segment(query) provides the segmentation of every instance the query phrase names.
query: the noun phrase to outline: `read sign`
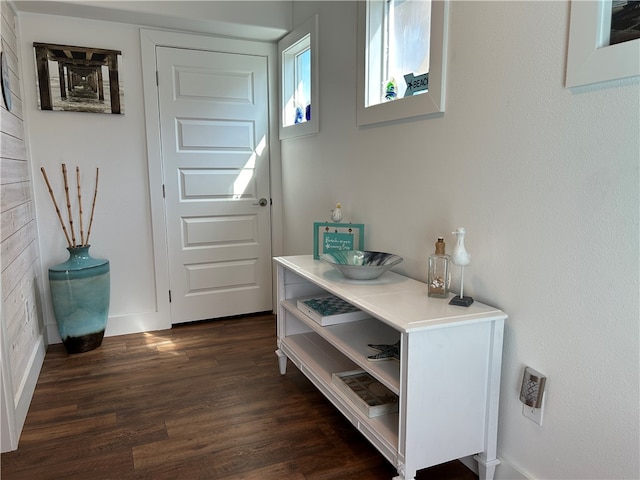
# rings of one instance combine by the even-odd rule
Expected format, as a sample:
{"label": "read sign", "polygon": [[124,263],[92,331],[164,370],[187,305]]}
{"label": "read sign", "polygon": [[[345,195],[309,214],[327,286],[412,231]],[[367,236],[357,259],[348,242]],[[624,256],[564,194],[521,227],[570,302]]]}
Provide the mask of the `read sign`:
{"label": "read sign", "polygon": [[323,252],[347,250],[354,250],[354,238],[353,234],[347,233],[343,233],[325,232],[323,236]]}
{"label": "read sign", "polygon": [[407,86],[404,97],[412,96],[414,93],[426,90],[428,90],[428,73],[423,74],[418,76],[414,76],[413,72],[408,74],[404,75],[404,78]]}

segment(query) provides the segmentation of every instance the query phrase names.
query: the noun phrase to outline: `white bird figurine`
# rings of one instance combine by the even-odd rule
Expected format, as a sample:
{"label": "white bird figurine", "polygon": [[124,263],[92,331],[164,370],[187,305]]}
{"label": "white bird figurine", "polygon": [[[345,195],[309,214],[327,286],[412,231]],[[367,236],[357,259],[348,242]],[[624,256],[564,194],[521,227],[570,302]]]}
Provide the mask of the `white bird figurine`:
{"label": "white bird figurine", "polygon": [[336,203],[336,208],[331,210],[331,218],[333,222],[338,223],[343,219],[343,216],[340,203]]}
{"label": "white bird figurine", "polygon": [[461,266],[465,266],[470,263],[471,257],[469,253],[466,249],[464,244],[465,232],[466,234],[465,228],[459,227],[456,231],[451,233],[457,236],[457,241],[452,254],[452,259],[455,264]]}
{"label": "white bird figurine", "polygon": [[451,233],[457,236],[457,241],[451,256],[453,263],[461,267],[460,296],[454,296],[450,302],[450,304],[463,306],[467,307],[473,303],[473,298],[468,296],[466,298],[463,291],[464,283],[464,267],[468,265],[471,260],[471,256],[464,246],[464,239],[466,231],[464,227],[458,227],[456,231]]}

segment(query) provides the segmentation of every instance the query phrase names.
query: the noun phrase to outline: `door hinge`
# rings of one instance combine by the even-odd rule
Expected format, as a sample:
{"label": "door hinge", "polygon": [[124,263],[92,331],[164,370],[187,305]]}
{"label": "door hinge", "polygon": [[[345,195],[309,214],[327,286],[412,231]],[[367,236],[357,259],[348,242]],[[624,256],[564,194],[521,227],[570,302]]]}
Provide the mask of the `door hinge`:
{"label": "door hinge", "polygon": [[162,188],[162,192],[163,198],[166,198],[165,186],[163,183]]}
{"label": "door hinge", "polygon": [[169,290],[169,302],[171,303],[172,301],[171,290]]}
{"label": "door hinge", "polygon": [[158,87],[159,85],[159,73],[160,72],[156,71],[156,83]]}

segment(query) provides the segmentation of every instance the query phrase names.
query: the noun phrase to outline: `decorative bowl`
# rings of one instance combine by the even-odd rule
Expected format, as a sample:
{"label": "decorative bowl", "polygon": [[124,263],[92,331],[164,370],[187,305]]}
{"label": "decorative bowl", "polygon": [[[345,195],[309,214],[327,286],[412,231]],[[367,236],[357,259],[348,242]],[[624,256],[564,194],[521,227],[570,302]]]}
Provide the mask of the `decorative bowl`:
{"label": "decorative bowl", "polygon": [[351,279],[360,280],[368,280],[375,279],[394,266],[402,262],[403,258],[397,255],[388,253],[372,251],[349,250],[347,251],[337,251],[320,255],[320,259],[328,263],[337,270],[344,276]]}

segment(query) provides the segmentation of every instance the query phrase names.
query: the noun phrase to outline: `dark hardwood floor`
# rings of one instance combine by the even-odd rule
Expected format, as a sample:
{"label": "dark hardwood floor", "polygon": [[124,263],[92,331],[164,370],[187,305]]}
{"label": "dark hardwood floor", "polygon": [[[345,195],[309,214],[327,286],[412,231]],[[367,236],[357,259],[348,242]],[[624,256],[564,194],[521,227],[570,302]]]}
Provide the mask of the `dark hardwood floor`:
{"label": "dark hardwood floor", "polygon": [[[1,475],[3,480],[90,479],[236,479],[391,480],[396,471],[311,384],[290,362],[285,376],[279,374],[277,365],[275,319],[271,314],[177,326],[170,330],[105,338],[100,348],[83,354],[67,355],[60,344],[49,347],[17,451],[2,454]],[[422,471],[417,478],[421,480],[476,480],[476,476],[457,460]]]}

